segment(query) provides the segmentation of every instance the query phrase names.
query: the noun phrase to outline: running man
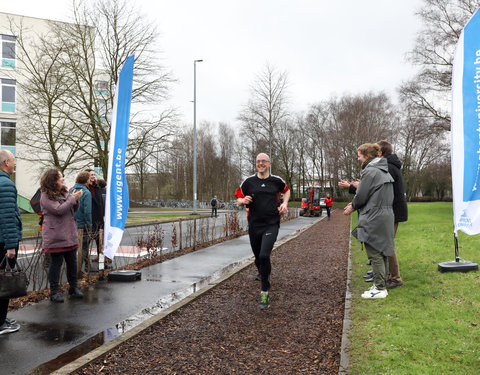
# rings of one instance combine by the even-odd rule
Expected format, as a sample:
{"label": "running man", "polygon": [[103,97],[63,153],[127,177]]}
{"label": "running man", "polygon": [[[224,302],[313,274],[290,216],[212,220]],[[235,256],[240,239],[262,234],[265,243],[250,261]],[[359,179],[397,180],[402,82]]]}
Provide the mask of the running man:
{"label": "running man", "polygon": [[[290,196],[290,191],[286,183],[281,177],[270,174],[270,168],[271,164],[269,156],[264,153],[259,153],[256,158],[256,165],[257,173],[245,179],[237,190],[235,194],[239,206],[246,206],[248,209],[248,217],[250,243],[255,257],[255,263],[260,273],[261,279],[260,309],[264,310],[269,308],[269,297],[268,292],[270,288],[269,278],[271,271],[270,255],[277,237],[280,225],[280,216],[287,212],[287,207]],[[280,204],[279,194],[283,193],[283,203]]]}

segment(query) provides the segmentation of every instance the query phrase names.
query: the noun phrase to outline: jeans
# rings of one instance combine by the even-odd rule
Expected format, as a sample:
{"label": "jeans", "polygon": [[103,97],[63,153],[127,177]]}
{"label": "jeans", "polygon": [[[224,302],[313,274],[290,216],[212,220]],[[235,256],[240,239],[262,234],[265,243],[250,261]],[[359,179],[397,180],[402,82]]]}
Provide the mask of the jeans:
{"label": "jeans", "polygon": [[[389,265],[389,279],[396,282],[403,282],[400,274],[398,261],[396,253],[396,249],[394,249],[394,253],[393,255],[388,257]],[[394,224],[394,235],[395,237],[398,228],[398,222]]]}
{"label": "jeans", "polygon": [[63,263],[63,259],[65,259],[66,266],[67,270],[67,280],[70,286],[70,288],[74,288],[78,286],[77,271],[77,250],[71,250],[71,251],[56,253],[51,253],[51,262],[49,270],[49,275],[50,291],[51,295],[58,293],[60,289],[60,278],[61,268]]}
{"label": "jeans", "polygon": [[87,228],[80,228],[78,232],[79,236],[82,240],[81,245],[78,250],[78,261],[77,268],[79,272],[82,271],[82,263],[85,267],[85,272],[89,272],[89,253],[90,237],[91,229]]}
{"label": "jeans", "polygon": [[327,206],[326,207],[326,208],[328,219],[330,219],[331,211],[331,207]]}

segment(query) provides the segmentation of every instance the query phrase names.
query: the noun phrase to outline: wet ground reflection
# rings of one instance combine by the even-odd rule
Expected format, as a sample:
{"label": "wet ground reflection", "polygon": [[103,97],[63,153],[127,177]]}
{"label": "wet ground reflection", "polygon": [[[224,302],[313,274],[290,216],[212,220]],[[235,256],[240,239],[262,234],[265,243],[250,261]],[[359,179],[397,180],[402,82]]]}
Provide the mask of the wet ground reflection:
{"label": "wet ground reflection", "polygon": [[[121,334],[116,327],[111,327],[91,338],[67,352],[52,360],[41,365],[29,372],[29,375],[47,375],[70,363],[93,350],[109,342]],[[54,333],[52,329],[52,332],[47,334],[54,340],[58,340],[62,339],[66,341],[72,340],[73,336],[70,336],[71,332],[67,332],[69,331]]]}

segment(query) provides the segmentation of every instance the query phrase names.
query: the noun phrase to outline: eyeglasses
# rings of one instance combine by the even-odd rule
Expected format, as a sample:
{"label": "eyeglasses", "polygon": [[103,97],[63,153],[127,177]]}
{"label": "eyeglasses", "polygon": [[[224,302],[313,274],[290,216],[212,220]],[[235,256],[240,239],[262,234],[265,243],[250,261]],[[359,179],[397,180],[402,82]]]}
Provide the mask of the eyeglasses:
{"label": "eyeglasses", "polygon": [[260,164],[261,163],[265,164],[271,162],[268,160],[256,160],[256,164]]}

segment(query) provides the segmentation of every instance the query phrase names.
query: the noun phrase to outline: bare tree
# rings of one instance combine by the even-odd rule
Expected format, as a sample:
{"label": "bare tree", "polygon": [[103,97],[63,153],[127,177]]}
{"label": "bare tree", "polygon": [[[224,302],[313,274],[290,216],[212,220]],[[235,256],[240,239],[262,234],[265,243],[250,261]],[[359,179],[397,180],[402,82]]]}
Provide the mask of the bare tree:
{"label": "bare tree", "polygon": [[238,118],[243,124],[242,133],[256,140],[256,145],[262,139],[268,146],[268,152],[272,160],[275,153],[274,148],[277,127],[288,118],[287,95],[288,80],[286,72],[279,72],[271,65],[267,64],[264,69],[256,78],[254,82],[251,86],[251,97],[240,113]]}
{"label": "bare tree", "polygon": [[397,151],[403,160],[402,170],[404,179],[407,197],[411,198],[421,192],[424,171],[432,165],[440,160],[444,160],[449,154],[448,140],[446,137],[445,131],[433,132],[429,121],[424,114],[426,110],[413,105],[409,100],[401,100],[400,115],[400,121],[401,125],[399,129]]}
{"label": "bare tree", "polygon": [[[70,111],[70,107],[65,107],[62,98],[68,95],[69,89],[65,83],[70,73],[62,64],[62,58],[66,55],[66,50],[52,33],[39,34],[34,30],[25,29],[22,23],[17,23],[10,17],[10,30],[16,39],[18,50],[17,59],[19,63],[18,76],[18,96],[22,125],[18,130],[17,143],[27,146],[27,151],[20,156],[26,160],[38,162],[45,167],[55,166],[63,172],[81,159],[81,150],[88,144],[75,129],[73,124],[65,114]],[[51,24],[48,20],[44,22]]]}
{"label": "bare tree", "polygon": [[425,110],[424,114],[432,126],[438,129],[450,130],[450,117],[448,104],[450,99],[453,59],[455,47],[462,30],[468,20],[480,6],[480,0],[457,0],[453,1],[433,0],[424,0],[424,4],[418,13],[425,25],[418,35],[415,46],[408,56],[409,60],[420,68],[418,74],[410,81],[402,85],[400,89],[402,95],[410,100],[412,104]]}
{"label": "bare tree", "polygon": [[[135,55],[135,63],[129,138],[126,167],[143,162],[158,150],[169,146],[169,139],[175,132],[176,112],[161,105],[167,97],[169,84],[173,81],[171,74],[159,64],[158,35],[154,24],[128,4],[126,0],[99,0],[94,3],[74,2],[72,23],[50,22],[50,31],[28,50],[19,33],[19,45],[23,52],[23,62],[27,67],[23,89],[26,121],[34,123],[34,148],[46,150],[50,155],[45,158],[45,163],[51,161],[63,170],[73,162],[91,164],[95,159],[106,177],[108,169],[108,149],[111,125],[111,113],[119,73],[128,56]],[[35,98],[41,99],[35,104]]]}

